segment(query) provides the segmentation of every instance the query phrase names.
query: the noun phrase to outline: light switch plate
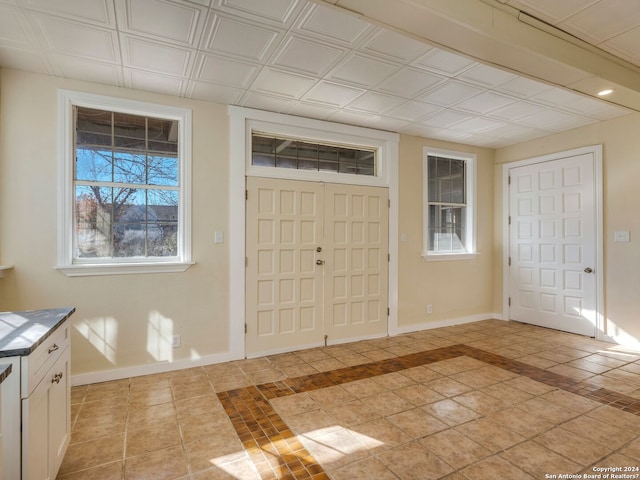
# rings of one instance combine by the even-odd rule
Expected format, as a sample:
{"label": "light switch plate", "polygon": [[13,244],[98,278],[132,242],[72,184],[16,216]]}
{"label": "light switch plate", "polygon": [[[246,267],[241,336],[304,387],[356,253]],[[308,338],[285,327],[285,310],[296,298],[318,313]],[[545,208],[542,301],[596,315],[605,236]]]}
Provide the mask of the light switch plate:
{"label": "light switch plate", "polygon": [[223,243],[224,241],[224,235],[222,231],[216,231],[214,235],[214,242],[217,244]]}
{"label": "light switch plate", "polygon": [[630,232],[628,231],[615,231],[614,234],[614,242],[630,242]]}

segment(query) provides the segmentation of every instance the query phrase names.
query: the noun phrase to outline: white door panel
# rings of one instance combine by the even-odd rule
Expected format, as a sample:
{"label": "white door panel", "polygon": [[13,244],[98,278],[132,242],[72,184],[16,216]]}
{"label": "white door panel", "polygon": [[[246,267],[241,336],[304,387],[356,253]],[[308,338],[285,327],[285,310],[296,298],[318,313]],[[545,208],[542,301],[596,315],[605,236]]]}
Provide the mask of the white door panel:
{"label": "white door panel", "polygon": [[587,273],[595,268],[596,254],[594,161],[592,153],[509,169],[511,181],[509,192],[510,224],[510,319],[591,336],[595,336],[596,272]]}
{"label": "white door panel", "polygon": [[387,188],[331,184],[253,177],[247,177],[247,221],[246,322],[246,353],[251,356],[323,344],[326,336],[329,343],[340,340],[385,335],[387,330],[388,266],[388,192]]}

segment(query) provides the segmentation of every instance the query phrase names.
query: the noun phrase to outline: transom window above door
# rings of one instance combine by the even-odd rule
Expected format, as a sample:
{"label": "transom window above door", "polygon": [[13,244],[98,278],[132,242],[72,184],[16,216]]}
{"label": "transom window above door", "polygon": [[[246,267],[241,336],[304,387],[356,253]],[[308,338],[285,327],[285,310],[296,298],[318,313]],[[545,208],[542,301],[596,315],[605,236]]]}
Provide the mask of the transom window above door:
{"label": "transom window above door", "polygon": [[253,132],[251,137],[252,165],[314,171],[322,171],[360,175],[376,176],[376,150],[329,144],[312,142],[290,138],[286,138]]}

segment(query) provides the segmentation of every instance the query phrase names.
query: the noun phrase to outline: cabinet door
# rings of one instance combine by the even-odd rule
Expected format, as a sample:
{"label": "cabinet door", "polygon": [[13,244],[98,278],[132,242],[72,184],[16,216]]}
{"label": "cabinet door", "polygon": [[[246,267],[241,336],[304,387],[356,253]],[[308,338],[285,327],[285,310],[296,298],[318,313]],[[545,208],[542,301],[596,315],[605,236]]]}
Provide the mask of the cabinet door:
{"label": "cabinet door", "polygon": [[51,479],[55,478],[60,467],[68,445],[70,440],[70,351],[70,347],[67,347],[52,369],[52,378],[59,378],[58,382],[54,381],[50,387],[48,398],[49,436],[49,475]]}
{"label": "cabinet door", "polygon": [[48,480],[48,461],[48,396],[51,383],[47,375],[36,388],[28,398],[22,400],[23,429],[22,434],[22,480]]}
{"label": "cabinet door", "polygon": [[23,400],[22,465],[22,480],[50,480],[55,479],[68,445],[70,437],[70,383],[69,374],[70,350],[68,346],[62,353],[50,370],[28,398]]}

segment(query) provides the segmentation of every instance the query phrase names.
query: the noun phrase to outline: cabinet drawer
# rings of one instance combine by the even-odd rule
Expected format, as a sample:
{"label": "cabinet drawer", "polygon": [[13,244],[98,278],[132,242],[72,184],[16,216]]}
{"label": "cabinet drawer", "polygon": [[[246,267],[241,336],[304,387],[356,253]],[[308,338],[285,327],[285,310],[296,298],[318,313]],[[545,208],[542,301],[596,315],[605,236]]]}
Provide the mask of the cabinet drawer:
{"label": "cabinet drawer", "polygon": [[29,355],[22,357],[22,363],[21,394],[22,398],[27,398],[33,391],[70,342],[69,322],[68,320],[63,323]]}

